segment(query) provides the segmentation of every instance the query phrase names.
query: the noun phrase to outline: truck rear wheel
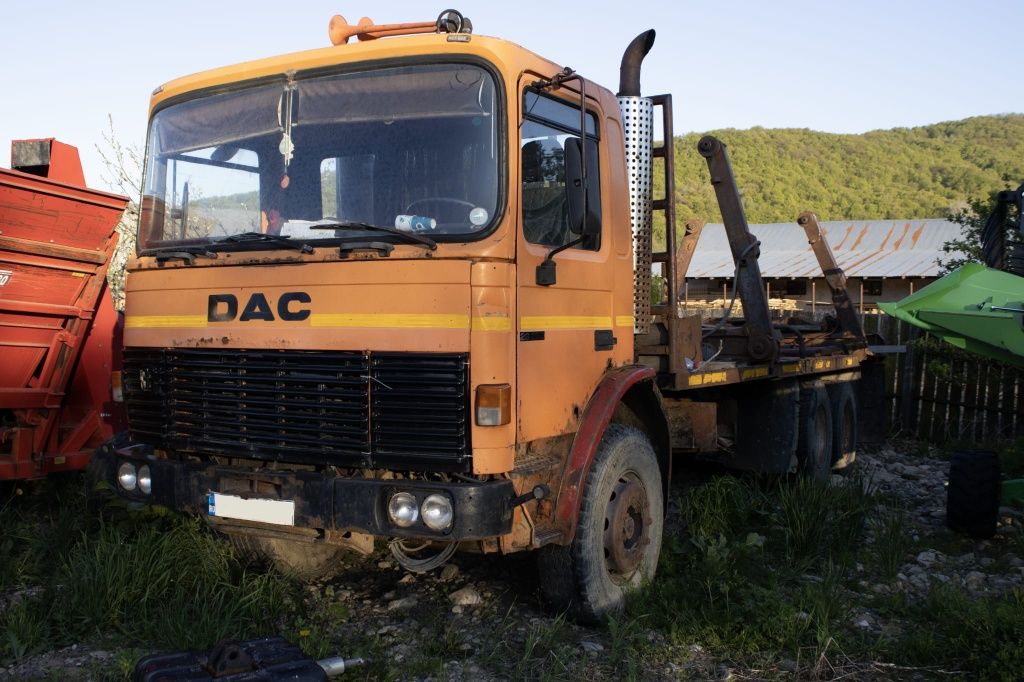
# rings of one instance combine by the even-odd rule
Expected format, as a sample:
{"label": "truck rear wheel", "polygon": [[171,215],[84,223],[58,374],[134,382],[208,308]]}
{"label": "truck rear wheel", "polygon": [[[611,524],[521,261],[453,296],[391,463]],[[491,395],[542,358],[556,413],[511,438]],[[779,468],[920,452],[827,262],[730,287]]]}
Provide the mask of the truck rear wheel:
{"label": "truck rear wheel", "polygon": [[542,590],[549,603],[558,610],[568,610],[580,621],[594,623],[623,607],[625,595],[653,578],[660,553],[664,518],[664,507],[661,474],[654,450],[648,438],[638,429],[612,423],[606,430],[586,478],[578,525],[574,539],[569,546],[550,545],[539,551],[538,561]]}
{"label": "truck rear wheel", "polygon": [[858,438],[858,409],[855,393],[850,382],[841,382],[832,385],[829,390],[831,401],[831,409],[833,420],[833,468],[840,469],[847,467],[855,461]]}
{"label": "truck rear wheel", "polygon": [[955,452],[950,461],[947,495],[947,526],[952,530],[977,538],[991,538],[996,532],[1000,500],[1001,474],[998,454],[989,450],[961,450]]}
{"label": "truck rear wheel", "polygon": [[832,464],[833,438],[833,417],[828,393],[823,383],[818,380],[802,387],[800,399],[799,430],[797,453],[798,470],[800,474],[818,481],[827,481],[830,475]]}

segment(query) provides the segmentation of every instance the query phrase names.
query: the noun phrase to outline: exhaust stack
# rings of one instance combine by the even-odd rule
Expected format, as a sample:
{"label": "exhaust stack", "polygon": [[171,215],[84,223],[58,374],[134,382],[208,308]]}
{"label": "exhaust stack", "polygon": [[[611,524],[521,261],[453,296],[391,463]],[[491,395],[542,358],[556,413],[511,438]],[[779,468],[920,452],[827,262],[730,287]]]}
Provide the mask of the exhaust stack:
{"label": "exhaust stack", "polygon": [[634,242],[634,334],[646,334],[649,330],[651,319],[650,295],[651,279],[653,171],[653,101],[640,96],[640,76],[642,61],[653,45],[656,33],[651,29],[639,35],[630,42],[623,55],[620,68],[620,85],[617,95],[623,124],[630,197],[632,231]]}

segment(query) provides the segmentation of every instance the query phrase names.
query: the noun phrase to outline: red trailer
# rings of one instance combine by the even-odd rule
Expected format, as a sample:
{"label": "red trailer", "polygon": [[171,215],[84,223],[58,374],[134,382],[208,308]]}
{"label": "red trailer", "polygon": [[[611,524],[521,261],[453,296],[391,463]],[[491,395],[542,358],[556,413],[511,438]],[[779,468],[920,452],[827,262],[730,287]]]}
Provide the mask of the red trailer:
{"label": "red trailer", "polygon": [[52,139],[13,141],[10,170],[0,167],[0,480],[41,478],[51,472],[84,469],[92,450],[120,428],[121,410],[112,400],[112,373],[119,368],[121,324],[107,287],[106,274],[117,240],[116,225],[127,204],[128,198],[86,188],[77,148]]}

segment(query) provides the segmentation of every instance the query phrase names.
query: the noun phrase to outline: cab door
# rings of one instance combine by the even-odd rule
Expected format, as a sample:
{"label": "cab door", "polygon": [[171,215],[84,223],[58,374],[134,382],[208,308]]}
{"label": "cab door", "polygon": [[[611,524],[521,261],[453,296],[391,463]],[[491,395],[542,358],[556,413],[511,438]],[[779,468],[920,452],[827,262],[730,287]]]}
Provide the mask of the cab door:
{"label": "cab door", "polygon": [[[537,267],[552,250],[576,238],[568,226],[565,149],[569,138],[580,139],[580,94],[564,84],[556,93],[530,88],[538,76],[528,74],[520,81],[520,119],[519,162],[520,200],[517,250],[518,322],[517,358],[518,440],[522,442],[574,432],[580,416],[599,379],[612,360],[616,342],[613,320],[612,274],[610,270],[611,243],[609,225],[602,225],[599,234],[554,256],[556,282],[548,287],[537,284]],[[607,151],[602,147],[599,121],[603,120],[595,102],[589,100],[586,128],[589,154],[596,142],[599,178],[589,177],[589,183],[599,183],[598,201],[606,195]]]}

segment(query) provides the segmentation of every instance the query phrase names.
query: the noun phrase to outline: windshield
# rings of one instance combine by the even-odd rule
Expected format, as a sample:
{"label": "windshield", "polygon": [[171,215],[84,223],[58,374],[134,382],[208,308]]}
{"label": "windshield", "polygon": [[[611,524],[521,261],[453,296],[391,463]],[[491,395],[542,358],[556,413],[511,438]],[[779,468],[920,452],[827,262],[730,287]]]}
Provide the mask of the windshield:
{"label": "windshield", "polygon": [[[214,244],[231,235],[256,232],[313,242],[358,234],[356,223],[393,227],[434,237],[467,240],[489,227],[498,205],[499,149],[495,85],[487,70],[472,65],[450,64],[400,67],[283,82],[199,98],[164,108],[153,117],[150,127],[139,236],[139,250]],[[264,240],[232,240],[232,249],[273,243]],[[374,240],[401,237],[373,232]],[[327,223],[343,225],[337,229],[322,229]]]}

